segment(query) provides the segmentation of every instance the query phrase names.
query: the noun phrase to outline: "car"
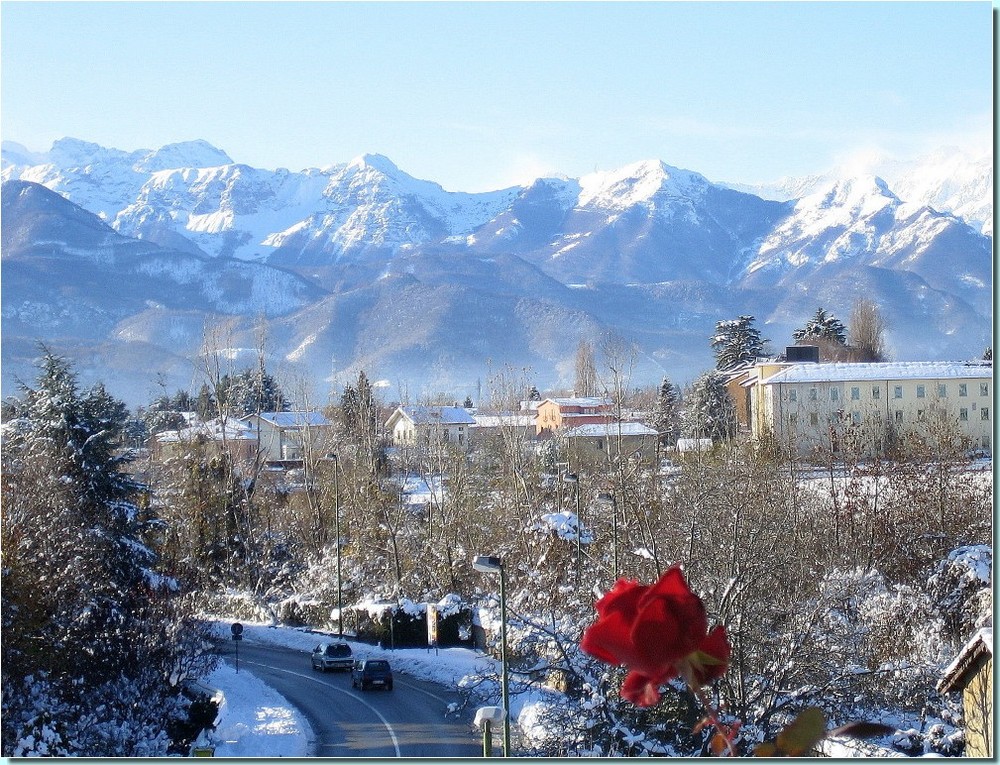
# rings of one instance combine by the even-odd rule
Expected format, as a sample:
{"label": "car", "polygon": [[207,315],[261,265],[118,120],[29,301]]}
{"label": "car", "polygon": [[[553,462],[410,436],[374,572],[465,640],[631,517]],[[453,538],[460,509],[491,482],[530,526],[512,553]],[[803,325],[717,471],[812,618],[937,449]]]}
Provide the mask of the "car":
{"label": "car", "polygon": [[338,670],[351,670],[354,663],[352,651],[348,643],[340,641],[316,645],[312,653],[312,669],[324,672],[329,669]]}
{"label": "car", "polygon": [[356,661],[352,669],[352,687],[360,687],[362,691],[366,690],[370,687],[383,687],[391,692],[393,685],[393,676],[389,662],[384,659],[367,659]]}

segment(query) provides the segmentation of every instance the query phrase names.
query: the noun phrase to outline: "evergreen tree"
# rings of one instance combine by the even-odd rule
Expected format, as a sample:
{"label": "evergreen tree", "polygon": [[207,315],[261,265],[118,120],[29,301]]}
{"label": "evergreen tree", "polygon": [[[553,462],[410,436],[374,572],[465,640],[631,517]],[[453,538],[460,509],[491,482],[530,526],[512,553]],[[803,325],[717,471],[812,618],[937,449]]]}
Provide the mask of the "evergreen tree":
{"label": "evergreen tree", "polygon": [[166,753],[166,727],[174,714],[184,662],[197,662],[174,594],[152,570],[156,554],[141,541],[156,522],[140,513],[136,500],[141,488],[125,470],[127,450],[121,448],[128,418],[127,408],[99,384],[83,392],[69,363],[44,348],[36,387],[22,386],[22,395],[5,409],[2,485],[2,624],[2,753],[98,756],[128,756]]}
{"label": "evergreen tree", "polygon": [[769,341],[761,338],[760,332],[754,325],[755,318],[751,315],[742,315],[736,319],[716,322],[716,334],[712,337],[711,345],[716,355],[716,368],[722,371],[732,370],[753,362],[757,357],[763,354],[764,344]]}
{"label": "evergreen tree", "polygon": [[532,385],[528,392],[528,401],[541,401],[542,399],[541,395],[536,386]]}
{"label": "evergreen tree", "polygon": [[714,441],[729,440],[736,434],[737,422],[735,406],[725,386],[726,377],[716,369],[705,373],[696,380],[686,401],[687,405],[685,413],[684,432],[690,438],[710,438]]}
{"label": "evergreen tree", "polygon": [[469,395],[464,399],[463,408],[470,409],[474,408],[474,404],[472,399]]}
{"label": "evergreen tree", "polygon": [[680,406],[681,402],[678,389],[672,384],[668,378],[664,377],[658,391],[657,397],[653,412],[651,425],[658,431],[662,445],[675,445],[680,432]]}
{"label": "evergreen tree", "polygon": [[813,316],[809,319],[804,327],[796,330],[791,334],[796,341],[806,341],[820,340],[831,341],[840,345],[845,345],[847,340],[847,328],[838,318],[820,307]]}

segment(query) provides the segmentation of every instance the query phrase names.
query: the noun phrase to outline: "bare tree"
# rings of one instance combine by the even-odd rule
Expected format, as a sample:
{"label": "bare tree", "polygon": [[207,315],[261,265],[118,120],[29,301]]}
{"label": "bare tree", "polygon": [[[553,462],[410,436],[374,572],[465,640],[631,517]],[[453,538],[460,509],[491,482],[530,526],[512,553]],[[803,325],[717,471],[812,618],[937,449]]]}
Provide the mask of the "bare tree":
{"label": "bare tree", "polygon": [[878,362],[886,360],[885,335],[887,324],[878,307],[874,302],[866,298],[860,298],[854,303],[850,320],[849,333],[850,345],[854,351],[855,361],[868,362]]}
{"label": "bare tree", "polygon": [[574,388],[576,396],[592,396],[598,394],[598,376],[594,349],[591,343],[582,338],[577,349],[575,361],[575,375]]}

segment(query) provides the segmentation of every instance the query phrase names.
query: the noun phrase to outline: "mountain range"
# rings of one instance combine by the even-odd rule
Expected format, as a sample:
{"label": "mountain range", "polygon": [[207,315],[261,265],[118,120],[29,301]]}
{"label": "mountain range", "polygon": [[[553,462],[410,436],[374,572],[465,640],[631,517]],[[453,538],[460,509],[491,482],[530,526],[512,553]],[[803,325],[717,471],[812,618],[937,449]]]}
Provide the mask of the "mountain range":
{"label": "mountain range", "polygon": [[237,162],[203,140],[125,153],[67,137],[42,154],[5,141],[2,152],[2,395],[12,394],[16,379],[32,380],[38,340],[75,360],[83,381],[103,380],[111,392],[135,404],[180,387],[197,389],[204,364],[222,357],[236,369],[255,363],[260,349],[293,398],[319,403],[362,370],[393,385],[397,397],[444,393],[455,398],[486,395],[490,376],[507,367],[523,369],[539,388],[571,385],[578,342],[615,334],[638,346],[632,383],[686,382],[714,363],[709,343],[716,321],[751,313],[776,350],[821,306],[847,321],[853,302],[863,295],[880,305],[889,325],[888,346],[894,359],[956,359],[979,356],[992,339],[992,165],[944,155],[921,165],[895,166],[892,181],[870,174],[791,179],[767,189],[713,183],[700,174],[651,160],[575,179],[552,178],[486,193],[449,192],[434,182],[413,178],[382,155],[364,155],[349,162],[299,171],[259,169]]}

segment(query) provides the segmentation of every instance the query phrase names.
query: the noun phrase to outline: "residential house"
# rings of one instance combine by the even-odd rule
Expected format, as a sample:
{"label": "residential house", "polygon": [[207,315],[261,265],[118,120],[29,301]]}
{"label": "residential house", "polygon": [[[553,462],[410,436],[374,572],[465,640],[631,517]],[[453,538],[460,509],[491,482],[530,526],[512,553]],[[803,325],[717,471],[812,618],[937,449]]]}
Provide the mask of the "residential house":
{"label": "residential house", "polygon": [[547,431],[552,433],[588,424],[606,424],[613,420],[613,405],[609,399],[598,397],[566,397],[564,398],[546,398],[537,406],[536,432],[540,435]]}
{"label": "residential house", "polygon": [[233,418],[216,418],[203,422],[191,418],[187,427],[181,429],[160,432],[153,437],[151,445],[153,455],[158,460],[181,456],[186,453],[194,446],[204,448],[210,456],[219,455],[225,450],[236,463],[250,468],[256,464],[258,455],[258,439],[256,430],[243,421]]}
{"label": "residential house", "polygon": [[984,362],[794,363],[766,362],[755,366],[756,373],[742,384],[749,391],[752,433],[756,439],[772,435],[801,455],[819,450],[836,452],[850,443],[863,452],[878,452],[893,438],[922,437],[941,424],[966,439],[971,447],[992,453],[992,363]]}
{"label": "residential house", "polygon": [[300,463],[310,455],[323,448],[322,445],[329,433],[330,423],[320,412],[310,411],[291,411],[287,412],[270,412],[248,415],[241,419],[257,432],[262,459],[266,463],[277,464]]}
{"label": "residential house", "polygon": [[570,454],[577,459],[607,458],[609,454],[613,456],[639,456],[650,460],[656,457],[658,441],[658,434],[656,430],[638,422],[606,422],[578,425],[561,433]]}
{"label": "residential house", "polygon": [[473,415],[475,422],[472,428],[473,437],[478,442],[500,435],[505,432],[520,440],[534,439],[536,432],[536,412],[507,412],[495,414],[481,414],[477,413]]}
{"label": "residential house", "polygon": [[402,405],[398,407],[387,420],[386,427],[395,446],[421,446],[425,447],[438,444],[452,444],[464,448],[468,446],[471,429],[475,426],[476,420],[470,412],[463,407],[447,406]]}
{"label": "residential house", "polygon": [[942,693],[960,692],[962,696],[963,713],[965,732],[965,756],[992,759],[994,753],[993,744],[993,690],[992,686],[993,670],[993,636],[992,627],[981,629],[963,648],[946,670],[938,685],[938,691]]}

